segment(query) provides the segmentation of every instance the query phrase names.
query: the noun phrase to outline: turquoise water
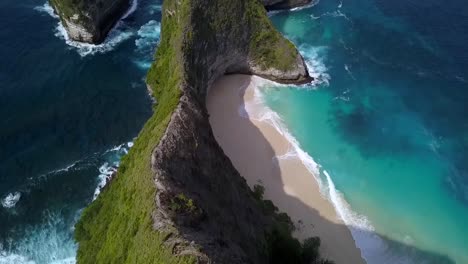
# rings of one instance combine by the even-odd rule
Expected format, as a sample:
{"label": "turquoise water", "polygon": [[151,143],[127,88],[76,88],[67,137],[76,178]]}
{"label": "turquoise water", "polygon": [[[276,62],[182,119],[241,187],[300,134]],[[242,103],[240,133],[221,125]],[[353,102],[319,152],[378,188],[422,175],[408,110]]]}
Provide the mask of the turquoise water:
{"label": "turquoise water", "polygon": [[434,1],[393,1],[359,0],[355,1],[322,1],[313,7],[289,12],[282,12],[271,15],[275,25],[299,46],[317,80],[315,85],[265,90],[264,96],[270,108],[277,112],[301,146],[321,167],[321,177],[324,184],[324,192],[334,203],[340,215],[352,230],[355,239],[368,263],[468,263],[468,161],[468,109],[465,105],[468,98],[468,53],[464,47],[468,39],[468,9],[462,1],[441,4]]}

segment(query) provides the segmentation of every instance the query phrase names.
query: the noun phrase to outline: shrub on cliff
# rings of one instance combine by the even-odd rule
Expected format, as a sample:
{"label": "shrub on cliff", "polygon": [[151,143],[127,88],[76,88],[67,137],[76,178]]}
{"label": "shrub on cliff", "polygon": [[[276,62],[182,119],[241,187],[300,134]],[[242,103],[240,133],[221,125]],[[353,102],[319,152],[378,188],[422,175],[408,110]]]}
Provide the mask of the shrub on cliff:
{"label": "shrub on cliff", "polygon": [[256,184],[253,188],[253,194],[264,210],[265,214],[273,216],[275,223],[273,226],[271,231],[266,235],[267,241],[267,253],[269,257],[269,263],[274,264],[282,264],[286,263],[293,264],[333,264],[332,261],[321,259],[320,256],[319,250],[321,242],[319,237],[312,237],[305,240],[302,244],[291,235],[295,227],[290,217],[285,213],[279,212],[277,207],[269,200],[264,200],[263,197],[265,189],[262,185]]}

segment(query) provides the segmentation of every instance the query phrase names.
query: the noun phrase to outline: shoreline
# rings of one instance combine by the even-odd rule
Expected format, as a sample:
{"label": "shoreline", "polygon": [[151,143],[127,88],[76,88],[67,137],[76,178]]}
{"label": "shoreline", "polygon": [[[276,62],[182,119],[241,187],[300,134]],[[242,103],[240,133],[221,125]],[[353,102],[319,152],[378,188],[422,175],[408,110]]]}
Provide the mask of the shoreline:
{"label": "shoreline", "polygon": [[337,215],[332,203],[321,195],[320,187],[313,173],[315,171],[312,165],[305,165],[297,155],[293,143],[275,126],[264,120],[269,119],[275,121],[269,115],[273,112],[264,112],[268,109],[256,99],[255,91],[264,80],[259,77],[244,75],[228,75],[217,80],[208,92],[206,104],[212,129],[216,140],[235,167],[246,180],[250,187],[260,182],[265,188],[265,198],[272,200],[279,210],[288,214],[298,228],[293,235],[301,240],[314,236],[320,237],[321,241],[320,253],[323,257],[334,261],[338,264],[345,263],[365,263],[349,229]]}

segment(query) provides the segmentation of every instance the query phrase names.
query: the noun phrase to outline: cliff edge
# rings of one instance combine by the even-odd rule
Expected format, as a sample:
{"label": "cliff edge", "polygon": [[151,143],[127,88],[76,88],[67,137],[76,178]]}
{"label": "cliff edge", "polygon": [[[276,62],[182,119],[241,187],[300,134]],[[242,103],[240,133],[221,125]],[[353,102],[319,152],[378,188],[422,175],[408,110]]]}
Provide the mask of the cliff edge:
{"label": "cliff edge", "polygon": [[123,158],[117,174],[100,195],[83,213],[75,232],[79,246],[77,258],[78,263],[272,263],[272,259],[280,263],[301,263],[300,244],[291,237],[292,224],[286,215],[278,213],[276,208],[270,202],[259,199],[258,194],[252,192],[215,140],[209,122],[205,102],[207,92],[217,78],[225,74],[236,73],[255,74],[282,83],[302,83],[311,81],[305,63],[293,44],[282,36],[272,25],[261,2],[257,0],[165,0],[163,5],[162,36],[155,60],[147,76],[147,82],[157,100],[153,115],[144,126],[128,155]]}
{"label": "cliff edge", "polygon": [[69,38],[76,41],[97,44],[103,42],[108,33],[130,7],[132,0],[49,0],[49,2],[59,16],[62,23],[67,31]]}

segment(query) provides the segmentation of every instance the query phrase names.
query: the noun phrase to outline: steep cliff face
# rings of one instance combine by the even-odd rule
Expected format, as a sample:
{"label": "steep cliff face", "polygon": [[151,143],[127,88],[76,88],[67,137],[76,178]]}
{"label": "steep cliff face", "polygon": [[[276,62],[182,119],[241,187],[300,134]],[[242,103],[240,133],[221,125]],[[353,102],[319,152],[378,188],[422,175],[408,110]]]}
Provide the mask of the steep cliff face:
{"label": "steep cliff face", "polygon": [[223,74],[234,73],[256,74],[276,81],[288,83],[302,83],[310,80],[305,64],[293,44],[278,33],[267,18],[265,9],[258,0],[166,0],[163,7],[162,36],[155,61],[148,74],[147,82],[158,102],[154,113],[141,132],[129,154],[123,159],[117,176],[101,194],[84,212],[76,228],[76,237],[79,243],[78,263],[268,263],[272,257],[269,236],[278,219],[267,214],[215,140],[208,119],[205,103],[206,94],[215,80]]}
{"label": "steep cliff face", "polygon": [[71,39],[82,42],[93,43],[99,43],[103,41],[110,30],[121,17],[126,12],[130,6],[130,0],[49,0],[55,11],[59,16]]}
{"label": "steep cliff face", "polygon": [[265,6],[268,10],[274,10],[292,8],[302,6],[308,4],[312,2],[312,0],[262,0]]}

